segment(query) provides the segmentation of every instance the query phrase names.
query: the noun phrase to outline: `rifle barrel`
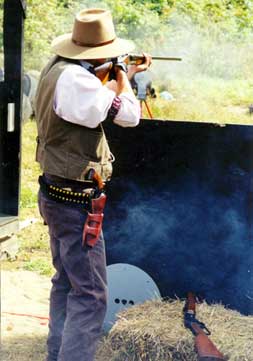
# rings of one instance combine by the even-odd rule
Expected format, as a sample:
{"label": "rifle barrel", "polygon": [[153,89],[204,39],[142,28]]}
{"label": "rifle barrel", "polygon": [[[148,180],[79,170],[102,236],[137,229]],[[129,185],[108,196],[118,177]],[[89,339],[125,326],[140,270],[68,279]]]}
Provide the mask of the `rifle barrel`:
{"label": "rifle barrel", "polygon": [[[143,62],[144,58],[144,56],[139,54],[130,54],[128,57],[128,63],[133,64],[141,64]],[[170,61],[182,61],[182,58],[178,57],[169,57],[157,56],[153,56],[151,55],[153,60]]]}
{"label": "rifle barrel", "polygon": [[171,61],[182,61],[182,58],[178,57],[168,57],[156,56],[152,56],[153,61],[154,60],[158,60]]}

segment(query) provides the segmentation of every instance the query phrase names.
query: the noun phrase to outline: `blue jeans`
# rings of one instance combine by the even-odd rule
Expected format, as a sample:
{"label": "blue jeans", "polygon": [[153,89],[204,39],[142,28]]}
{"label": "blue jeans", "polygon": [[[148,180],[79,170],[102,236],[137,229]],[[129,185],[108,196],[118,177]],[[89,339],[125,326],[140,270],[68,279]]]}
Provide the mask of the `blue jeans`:
{"label": "blue jeans", "polygon": [[50,240],[52,259],[56,272],[52,279],[52,287],[50,297],[50,312],[49,333],[47,342],[48,348],[48,354],[47,361],[93,361],[97,342],[99,338],[106,310],[107,293],[106,278],[106,267],[105,252],[103,234],[101,234],[97,244],[91,249],[84,250],[81,245],[83,228],[87,215],[85,211],[80,208],[59,203],[49,199],[39,191],[39,208],[42,216],[49,228]]}

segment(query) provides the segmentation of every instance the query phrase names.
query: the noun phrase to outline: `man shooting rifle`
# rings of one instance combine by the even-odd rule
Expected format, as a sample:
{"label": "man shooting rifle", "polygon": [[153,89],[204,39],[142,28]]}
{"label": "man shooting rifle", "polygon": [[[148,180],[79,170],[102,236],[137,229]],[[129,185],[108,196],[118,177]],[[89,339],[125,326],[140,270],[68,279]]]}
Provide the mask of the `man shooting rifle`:
{"label": "man shooting rifle", "polygon": [[[109,80],[116,79],[115,69],[115,65],[119,66],[126,72],[131,69],[131,65],[140,65],[146,62],[144,53],[143,55],[137,54],[128,54],[116,58],[108,59],[108,61],[94,68],[97,77],[99,77],[104,84]],[[131,80],[131,87],[135,90],[136,94],[138,100],[140,100],[141,112],[142,114],[143,102],[145,105],[149,116],[151,120],[153,117],[151,110],[146,100],[148,94],[153,98],[157,97],[156,96],[154,88],[152,88],[150,76],[148,72],[142,73],[139,72],[134,74],[130,71],[129,72],[128,79]],[[169,61],[180,61],[183,59],[179,57],[170,57],[152,56],[152,60]]]}
{"label": "man shooting rifle", "polygon": [[[133,77],[136,72],[133,72],[129,66],[127,69],[126,65],[141,65],[145,63],[146,61],[146,56],[145,54],[139,55],[141,54],[129,54],[125,55],[110,59],[102,64],[94,68],[94,70],[97,76],[104,82],[105,82],[111,79],[115,79],[115,72],[114,68],[116,64],[117,64],[122,67],[125,71],[129,71],[129,75],[128,76],[129,80]],[[151,55],[152,60],[169,61],[182,61],[182,58],[178,57],[169,57],[155,56]]]}
{"label": "man shooting rifle", "polygon": [[[41,214],[49,228],[52,258],[56,273],[52,279],[53,284],[50,297],[50,316],[47,361],[93,361],[97,342],[100,335],[106,310],[107,295],[105,251],[102,227],[103,211],[106,199],[104,186],[111,179],[113,158],[102,125],[103,121],[111,121],[122,127],[135,127],[140,121],[140,105],[134,94],[129,81],[134,74],[145,70],[151,65],[151,57],[144,54],[144,62],[127,66],[117,59],[104,74],[96,72],[97,66],[102,66],[108,59],[114,59],[133,50],[134,46],[132,42],[116,37],[110,12],[102,9],[85,9],[76,16],[72,33],[61,35],[53,41],[52,48],[56,55],[51,59],[42,72],[37,91],[35,112],[38,130],[36,159],[40,164],[42,175],[40,179],[39,206]],[[109,70],[113,70],[114,74],[113,80],[108,78]]]}

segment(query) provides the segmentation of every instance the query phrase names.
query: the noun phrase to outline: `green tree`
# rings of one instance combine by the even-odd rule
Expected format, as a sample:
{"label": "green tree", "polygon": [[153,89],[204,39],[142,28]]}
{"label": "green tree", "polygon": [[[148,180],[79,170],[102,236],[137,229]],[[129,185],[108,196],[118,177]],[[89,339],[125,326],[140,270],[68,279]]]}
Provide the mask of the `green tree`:
{"label": "green tree", "polygon": [[[93,0],[92,7],[100,7],[110,9],[112,13],[116,29],[117,35],[123,37],[134,40],[137,46],[137,50],[150,51],[159,43],[163,42],[165,34],[166,21],[164,21],[157,11],[151,9],[150,5],[150,1],[119,0],[118,1],[112,0],[97,1]],[[75,6],[76,10],[80,10],[80,8],[91,6],[89,0],[85,1],[80,5],[79,1],[75,1]]]}
{"label": "green tree", "polygon": [[164,37],[164,24],[156,11],[151,10],[149,7],[149,3],[146,2],[137,4],[130,0],[119,0],[116,2],[113,0],[106,0],[107,6],[111,9],[116,27],[117,29],[117,33],[121,36],[134,40],[140,50],[150,51],[158,42],[162,42]]}
{"label": "green tree", "polygon": [[148,1],[142,0],[133,0],[133,3],[138,5],[139,4],[146,4],[147,7],[151,10],[157,12],[160,16],[164,16],[164,14],[167,14],[173,6],[174,5],[174,1],[172,0],[151,0],[147,2]]}
{"label": "green tree", "polygon": [[[91,5],[89,0],[35,0],[27,0],[27,18],[25,22],[25,68],[40,68],[50,55],[50,45],[53,38],[60,34],[71,31],[75,12],[87,6],[109,8],[112,12],[118,35],[134,40],[138,50],[153,51],[159,44],[159,48],[168,42],[168,38],[175,39],[180,35],[178,31],[187,31],[186,24],[196,26],[201,32],[217,39],[225,36],[233,40],[239,39],[244,42],[253,34],[253,0],[136,0],[94,0]],[[0,23],[2,26],[3,8],[3,0],[0,4]],[[2,45],[2,30],[0,26],[0,54]],[[178,24],[182,24],[181,30],[178,30]]]}
{"label": "green tree", "polygon": [[[25,65],[26,68],[40,68],[42,63],[44,63],[50,52],[50,45],[54,37],[64,32],[69,25],[68,21],[65,16],[66,10],[64,6],[66,2],[59,2],[59,0],[27,0],[27,17],[25,23]],[[68,1],[68,6],[72,6],[72,1]]]}

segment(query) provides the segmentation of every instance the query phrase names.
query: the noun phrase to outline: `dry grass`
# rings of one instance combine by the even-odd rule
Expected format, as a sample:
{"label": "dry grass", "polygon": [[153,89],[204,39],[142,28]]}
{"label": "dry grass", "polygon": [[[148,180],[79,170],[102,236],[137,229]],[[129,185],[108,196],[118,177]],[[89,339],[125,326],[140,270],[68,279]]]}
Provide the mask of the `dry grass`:
{"label": "dry grass", "polygon": [[[119,319],[100,348],[98,355],[105,361],[195,361],[198,359],[194,350],[194,341],[190,331],[186,330],[183,325],[182,311],[183,307],[183,302],[177,300],[167,302],[155,301],[136,306],[120,314]],[[229,361],[253,361],[253,317],[242,316],[238,312],[226,309],[221,305],[208,305],[204,303],[198,306],[198,316],[199,320],[204,321],[208,328],[213,332],[211,338],[221,352],[226,356]]]}
{"label": "dry grass", "polygon": [[22,336],[17,336],[19,337],[5,339],[2,343],[1,358],[2,361],[36,361],[44,361],[46,356],[45,346],[46,344],[46,336],[40,336],[25,334]]}
{"label": "dry grass", "polygon": [[[183,302],[178,300],[169,302],[151,301],[135,306],[121,313],[117,322],[108,335],[104,337],[100,344],[95,361],[196,361],[197,357],[194,347],[194,340],[190,332],[183,327],[182,314]],[[206,323],[207,327],[213,332],[211,338],[218,348],[226,357],[230,361],[253,361],[253,317],[243,316],[237,312],[225,309],[222,305],[208,305],[204,303],[198,306],[198,318]],[[23,361],[32,360],[43,361],[46,356],[46,335],[33,333],[28,333],[4,338],[2,350],[2,361]]]}

